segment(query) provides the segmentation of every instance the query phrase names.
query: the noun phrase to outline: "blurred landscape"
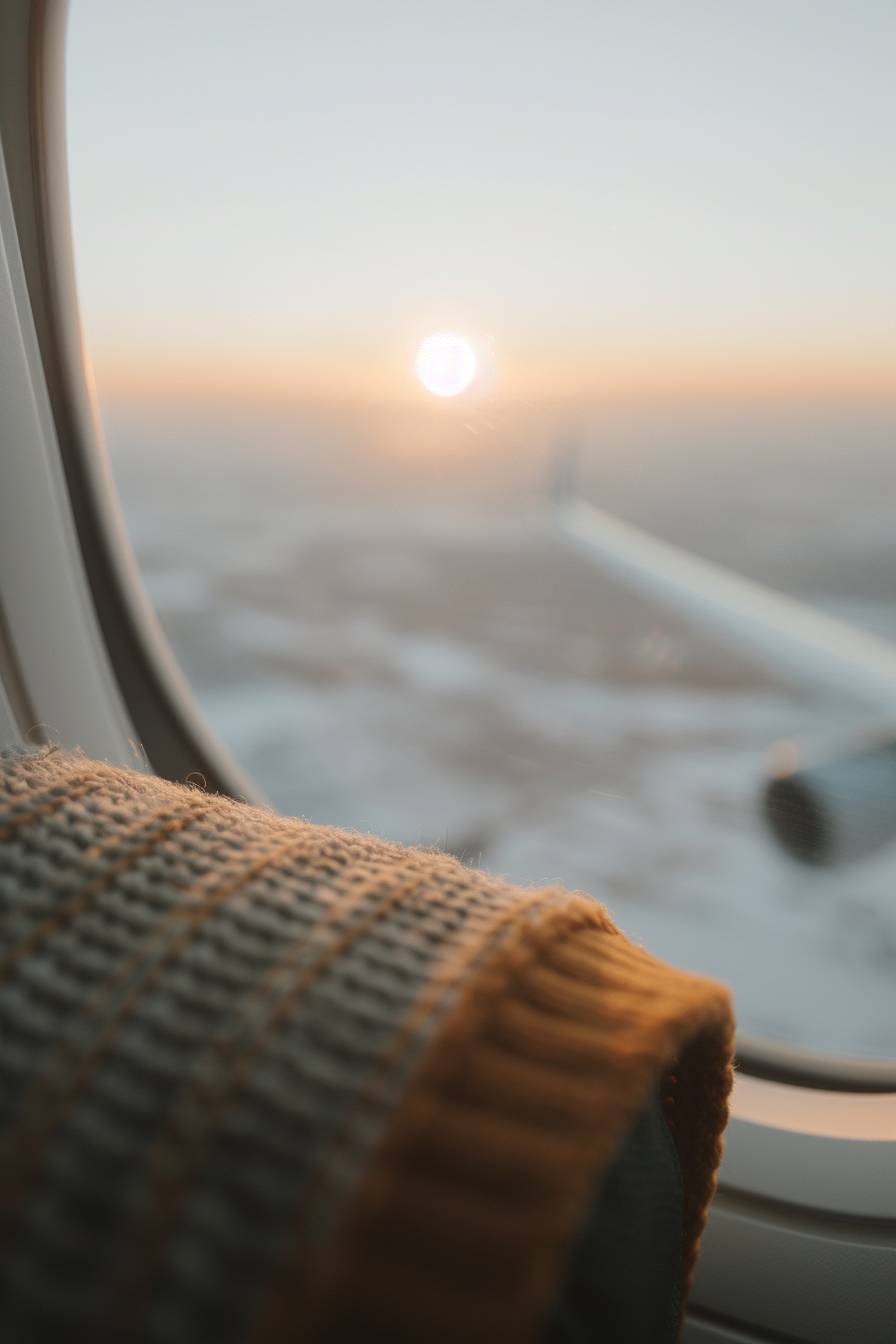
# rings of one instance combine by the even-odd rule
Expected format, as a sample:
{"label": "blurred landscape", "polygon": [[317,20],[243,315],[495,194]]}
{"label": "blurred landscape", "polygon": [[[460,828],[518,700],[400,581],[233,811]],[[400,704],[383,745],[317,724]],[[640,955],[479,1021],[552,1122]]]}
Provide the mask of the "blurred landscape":
{"label": "blurred landscape", "polygon": [[802,869],[777,850],[757,818],[767,751],[781,737],[814,738],[869,721],[863,705],[813,696],[619,586],[570,549],[551,525],[545,486],[558,443],[581,445],[582,491],[604,509],[869,629],[896,637],[896,417],[891,409],[711,406],[515,411],[496,418],[477,408],[297,408],[105,400],[105,428],[129,530],[155,610],[209,721],[274,805],[287,813],[441,847],[523,883],[563,882],[603,900],[625,931],[659,955],[732,983],[742,1030],[812,1049],[896,1058],[896,846],[871,859],[832,871]]}
{"label": "blurred landscape", "polygon": [[[553,527],[546,486],[559,453],[576,447],[582,493],[613,515],[865,628],[896,638],[895,176],[892,6],[860,18],[846,5],[813,16],[810,48],[799,6],[695,6],[662,20],[642,6],[440,5],[284,5],[247,28],[243,7],[224,1],[136,0],[120,7],[86,0],[71,8],[66,85],[73,230],[85,334],[128,526],[151,600],[207,719],[272,804],[285,812],[442,848],[524,883],[563,882],[605,901],[624,930],[660,955],[731,982],[743,1031],[822,1051],[896,1059],[896,845],[844,868],[802,869],[773,844],[758,815],[770,748],[784,738],[814,743],[870,726],[867,705],[817,694],[612,581]],[[447,402],[425,394],[414,377],[414,354],[428,335],[450,331],[470,342],[478,368],[468,392]]]}

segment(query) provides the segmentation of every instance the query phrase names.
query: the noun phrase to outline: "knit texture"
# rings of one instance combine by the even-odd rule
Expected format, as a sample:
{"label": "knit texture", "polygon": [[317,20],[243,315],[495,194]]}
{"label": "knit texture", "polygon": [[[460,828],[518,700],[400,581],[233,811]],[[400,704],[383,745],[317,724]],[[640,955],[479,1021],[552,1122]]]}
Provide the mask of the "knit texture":
{"label": "knit texture", "polygon": [[587,1205],[634,1119],[659,1083],[682,1172],[686,1287],[690,1280],[719,1160],[731,1079],[732,1019],[728,993],[713,982],[669,968],[623,938],[596,900],[559,889],[523,889],[462,866],[450,857],[306,823],[52,749],[0,759],[0,1336],[10,1344],[65,1338],[175,1344],[354,1340],[523,1342],[537,1340]]}

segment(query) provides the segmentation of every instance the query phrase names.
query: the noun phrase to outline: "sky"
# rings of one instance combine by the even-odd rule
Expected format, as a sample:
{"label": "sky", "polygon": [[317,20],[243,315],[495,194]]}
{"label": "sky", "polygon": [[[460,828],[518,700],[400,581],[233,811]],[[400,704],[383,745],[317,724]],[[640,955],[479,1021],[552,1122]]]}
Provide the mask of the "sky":
{"label": "sky", "polygon": [[413,351],[429,332],[450,328],[470,337],[485,371],[470,395],[557,399],[664,391],[695,395],[747,389],[896,394],[896,9],[891,0],[654,0],[412,0],[236,3],[231,0],[71,0],[68,105],[73,222],[85,333],[100,387],[218,388],[359,401],[423,395],[413,381]]}

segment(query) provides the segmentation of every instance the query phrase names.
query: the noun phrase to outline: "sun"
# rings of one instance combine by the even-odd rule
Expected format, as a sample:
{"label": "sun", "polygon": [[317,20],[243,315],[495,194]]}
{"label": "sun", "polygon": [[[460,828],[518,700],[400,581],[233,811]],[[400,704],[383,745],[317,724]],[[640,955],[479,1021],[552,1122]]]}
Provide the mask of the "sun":
{"label": "sun", "polygon": [[424,388],[438,397],[454,397],[467,390],[476,375],[477,361],[473,348],[464,337],[450,332],[437,332],[422,341],[416,355],[416,373]]}

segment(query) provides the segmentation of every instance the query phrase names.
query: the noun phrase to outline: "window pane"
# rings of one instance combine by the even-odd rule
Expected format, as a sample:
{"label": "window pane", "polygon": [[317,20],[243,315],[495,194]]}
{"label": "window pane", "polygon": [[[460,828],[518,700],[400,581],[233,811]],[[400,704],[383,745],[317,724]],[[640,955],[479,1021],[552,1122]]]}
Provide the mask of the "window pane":
{"label": "window pane", "polygon": [[775,656],[693,622],[679,601],[631,588],[573,545],[558,524],[551,484],[563,470],[582,497],[662,538],[888,639],[896,639],[896,359],[895,12],[891,6],[575,4],[267,4],[247,26],[242,5],[79,1],[71,13],[69,113],[74,227],[85,326],[114,470],[148,591],[209,719],[280,809],[446,849],[524,882],[562,881],[602,898],[625,929],[659,954],[732,983],[743,1030],[818,1051],[896,1058],[896,769],[883,762],[868,803],[847,771],[840,812],[880,816],[874,843],[850,862],[807,867],[787,856],[762,823],[760,803],[777,742],[797,743],[807,759],[844,761],[869,730],[895,738],[892,710],[845,677],[839,692],[776,665]]}

